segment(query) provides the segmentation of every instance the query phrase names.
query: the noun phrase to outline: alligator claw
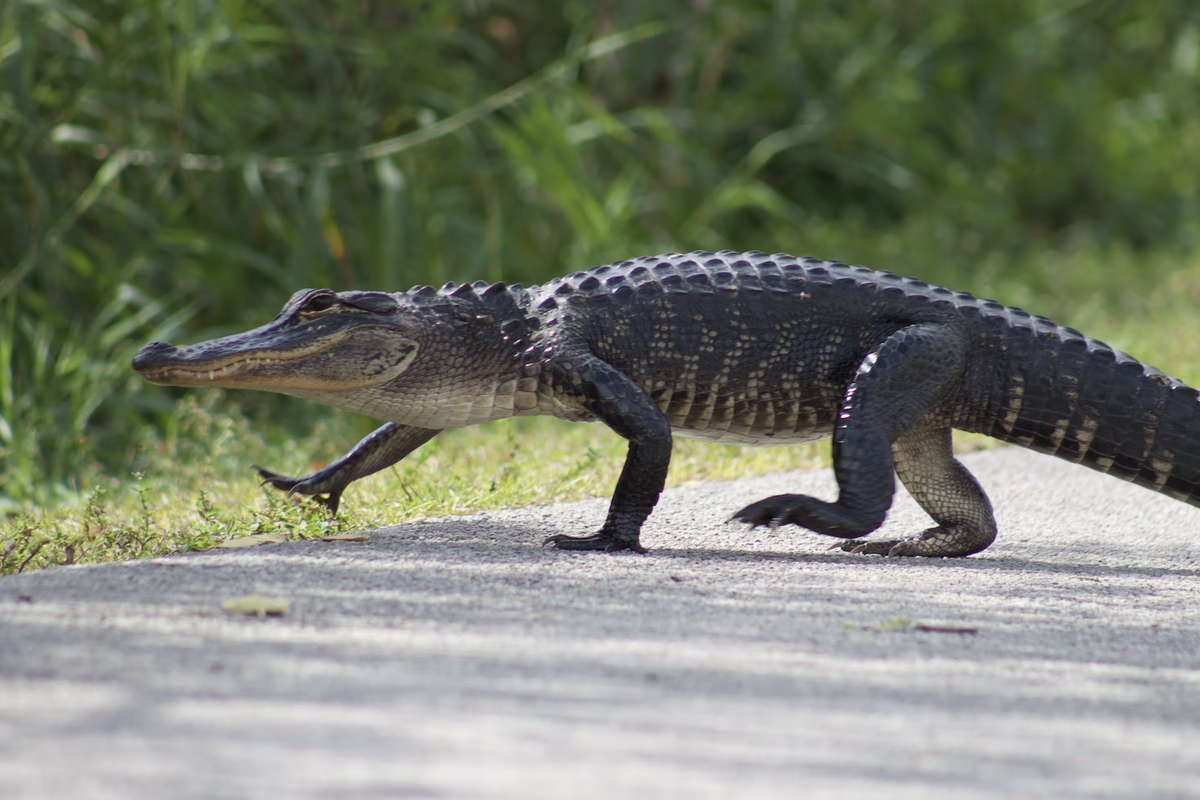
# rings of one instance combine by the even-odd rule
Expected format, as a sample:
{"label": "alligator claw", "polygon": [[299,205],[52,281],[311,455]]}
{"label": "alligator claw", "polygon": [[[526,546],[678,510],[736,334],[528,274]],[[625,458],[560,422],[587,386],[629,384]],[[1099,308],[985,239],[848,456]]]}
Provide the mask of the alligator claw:
{"label": "alligator claw", "polygon": [[300,479],[284,476],[265,469],[256,465],[251,465],[259,474],[262,479],[260,486],[269,484],[274,488],[290,492],[300,481]]}
{"label": "alligator claw", "polygon": [[839,548],[848,553],[885,556],[917,556],[918,540],[914,539],[888,540],[883,540],[858,543],[851,541],[842,542],[829,549]]}
{"label": "alligator claw", "polygon": [[895,543],[890,542],[884,542],[880,543],[872,542],[859,542],[855,540],[848,540],[835,543],[827,548],[828,551],[839,550],[852,554],[868,554],[887,555],[890,553],[886,547]]}
{"label": "alligator claw", "polygon": [[336,515],[340,504],[340,498],[344,488],[331,488],[319,487],[311,479],[312,475],[307,478],[295,478],[281,475],[254,465],[255,469],[263,479],[259,486],[269,485],[278,490],[285,491],[288,495],[301,494],[310,497],[318,503],[328,509],[330,513]]}
{"label": "alligator claw", "polygon": [[911,538],[893,542],[887,553],[888,556],[902,557],[903,556],[919,556],[919,538]]}
{"label": "alligator claw", "polygon": [[747,524],[754,528],[765,526],[777,527],[783,519],[784,512],[774,498],[768,498],[748,505],[732,515],[728,521],[736,521]]}

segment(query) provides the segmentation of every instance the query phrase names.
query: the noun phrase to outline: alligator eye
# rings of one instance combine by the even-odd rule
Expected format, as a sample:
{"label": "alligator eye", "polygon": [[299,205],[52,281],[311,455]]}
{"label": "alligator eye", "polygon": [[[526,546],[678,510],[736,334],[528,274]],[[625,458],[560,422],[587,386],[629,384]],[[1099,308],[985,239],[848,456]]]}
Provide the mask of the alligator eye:
{"label": "alligator eye", "polygon": [[328,311],[339,305],[339,298],[335,293],[328,291],[325,291],[312,294],[297,311],[304,315],[317,315]]}

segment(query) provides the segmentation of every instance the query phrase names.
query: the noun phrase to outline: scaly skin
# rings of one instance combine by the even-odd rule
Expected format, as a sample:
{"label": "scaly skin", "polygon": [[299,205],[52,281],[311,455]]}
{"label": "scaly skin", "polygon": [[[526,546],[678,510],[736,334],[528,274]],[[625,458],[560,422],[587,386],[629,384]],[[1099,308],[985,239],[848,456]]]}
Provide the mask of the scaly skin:
{"label": "scaly skin", "polygon": [[[832,436],[839,496],[833,503],[798,494],[765,498],[733,515],[749,525],[794,524],[844,540],[843,550],[882,555],[965,556],[986,548],[997,535],[991,507],[984,491],[951,452],[951,429],[979,432],[1091,467],[1200,506],[1200,407],[1195,390],[1074,331],[1014,308],[867,268],[781,255],[698,252],[649,257],[602,266],[529,288],[484,283],[415,288],[407,293],[299,291],[272,323],[246,333],[182,348],[152,342],[136,356],[133,367],[150,381],[169,385],[242,387],[286,393],[389,421],[341,459],[311,476],[291,478],[260,470],[265,482],[283,490],[316,496],[334,510],[349,483],[401,460],[439,431],[519,415],[547,414],[573,421],[601,421],[629,441],[629,453],[602,528],[588,537],[553,536],[545,542],[565,550],[638,550],[640,529],[663,489],[674,435],[749,445],[787,445]],[[936,524],[910,540],[856,542],[881,525],[892,502],[896,474]]]}

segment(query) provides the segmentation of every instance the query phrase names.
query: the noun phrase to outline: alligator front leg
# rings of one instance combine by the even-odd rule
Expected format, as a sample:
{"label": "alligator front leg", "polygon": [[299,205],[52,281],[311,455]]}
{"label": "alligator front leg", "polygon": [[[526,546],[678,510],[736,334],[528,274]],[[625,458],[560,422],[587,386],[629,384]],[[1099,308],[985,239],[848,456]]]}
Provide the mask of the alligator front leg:
{"label": "alligator front leg", "polygon": [[[891,505],[895,489],[895,468],[892,446],[914,423],[934,407],[961,375],[966,350],[961,331],[947,325],[928,323],[909,326],[891,335],[864,359],[853,381],[847,389],[833,437],[834,472],[839,486],[839,498],[834,504],[804,495],[777,495],[750,505],[735,513],[734,519],[754,525],[797,524],[821,534],[851,539],[863,536],[881,526]],[[921,552],[920,555],[943,555],[939,552]],[[867,552],[876,552],[868,545]]]}
{"label": "alligator front leg", "polygon": [[397,424],[389,422],[367,435],[346,454],[323,469],[307,476],[296,478],[280,475],[255,465],[264,483],[284,491],[312,496],[332,512],[337,512],[343,491],[354,481],[379,471],[400,461],[440,431]]}
{"label": "alligator front leg", "polygon": [[651,399],[630,379],[598,358],[588,357],[579,367],[561,369],[563,383],[578,396],[583,406],[629,442],[628,455],[615,489],[605,523],[598,533],[587,536],[555,535],[542,542],[566,550],[634,551],[641,553],[646,552],[640,543],[640,529],[656,503],[664,487],[672,452],[672,437],[668,421]]}

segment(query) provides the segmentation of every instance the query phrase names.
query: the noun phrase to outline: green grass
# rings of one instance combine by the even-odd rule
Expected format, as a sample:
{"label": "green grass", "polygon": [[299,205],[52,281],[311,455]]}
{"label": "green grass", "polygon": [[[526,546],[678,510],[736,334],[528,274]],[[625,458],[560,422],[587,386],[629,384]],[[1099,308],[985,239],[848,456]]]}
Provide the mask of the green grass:
{"label": "green grass", "polygon": [[[0,527],[0,574],[74,563],[93,563],[207,549],[226,539],[261,533],[279,533],[303,539],[338,531],[389,525],[421,517],[471,513],[482,510],[608,495],[620,474],[626,443],[602,426],[571,424],[547,418],[517,419],[442,434],[397,466],[352,485],[336,520],[310,501],[260,487],[251,465],[260,463],[276,470],[301,474],[317,469],[352,445],[363,432],[361,421],[340,415],[320,424],[301,441],[266,436],[245,418],[229,412],[227,399],[216,389],[180,402],[178,435],[161,439],[148,428],[139,449],[145,469],[129,476],[109,476],[82,494],[78,505],[12,515]],[[720,479],[821,465],[826,456],[814,447],[758,449],[710,446],[678,441],[669,482],[676,485],[704,479]]]}

